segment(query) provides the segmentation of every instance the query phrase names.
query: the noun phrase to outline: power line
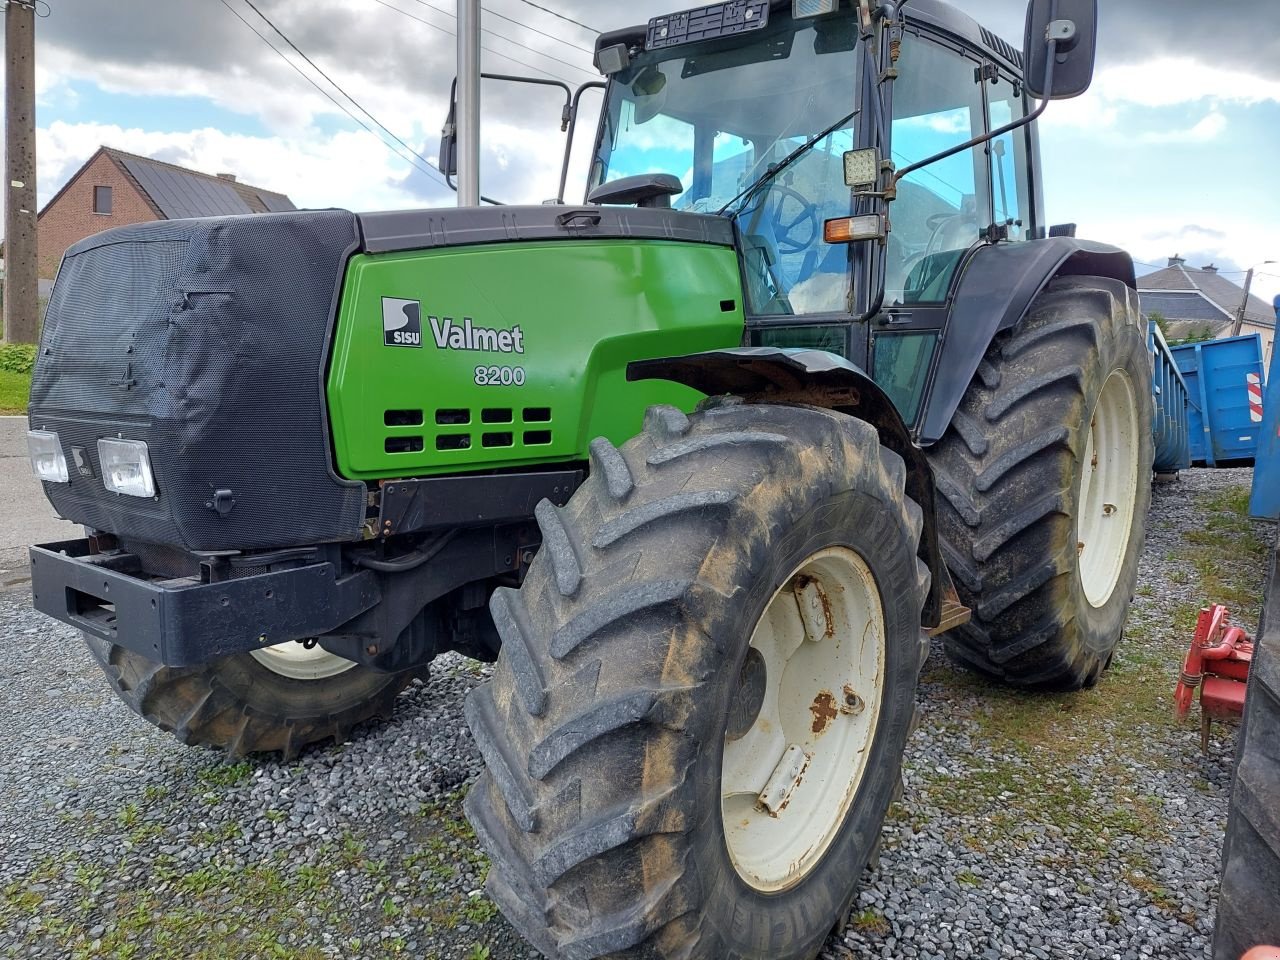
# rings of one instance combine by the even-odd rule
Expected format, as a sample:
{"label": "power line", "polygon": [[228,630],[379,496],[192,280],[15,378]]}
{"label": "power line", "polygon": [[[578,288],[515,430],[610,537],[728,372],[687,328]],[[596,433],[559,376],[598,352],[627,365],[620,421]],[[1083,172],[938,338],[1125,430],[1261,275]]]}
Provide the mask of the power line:
{"label": "power line", "polygon": [[597,29],[550,8],[539,4],[530,0],[519,0],[529,6],[549,14],[563,21],[573,24],[589,31],[594,34],[599,34],[604,32]]}
{"label": "power line", "polygon": [[377,134],[372,128],[320,85],[280,50],[263,34],[250,23],[225,0],[220,0],[224,7],[261,40],[287,64],[331,102],[400,159],[408,162],[413,168],[434,176],[444,185],[443,180],[437,172],[430,167],[421,167],[412,156],[407,157]]}
{"label": "power line", "polygon": [[429,167],[430,161],[383,124],[367,109],[346,92],[344,88],[313,61],[256,6],[253,0],[244,0],[247,6],[251,9],[307,63],[335,88],[353,105],[376,125],[403,147]]}
{"label": "power line", "polygon": [[[546,76],[568,83],[575,82],[553,72],[526,62],[482,44],[482,49],[511,62],[535,71]],[[408,18],[416,21],[451,37],[457,37],[455,32],[393,5],[385,0],[373,0],[377,3]]]}
{"label": "power line", "polygon": [[[550,59],[570,68],[594,75],[593,71],[544,52],[486,27],[482,27],[482,32],[486,32],[495,37],[512,43],[540,56]],[[549,34],[527,25],[520,21],[484,7],[485,12],[511,22],[518,26],[570,45],[587,53],[593,53],[593,51],[568,42]],[[438,7],[426,0],[414,0],[420,4],[456,20],[456,15]]]}
{"label": "power line", "polygon": [[[527,23],[506,15],[486,6],[482,8],[485,13],[511,23],[521,28],[572,47],[583,52],[594,55],[594,50],[541,30]],[[456,20],[456,15],[437,7],[425,0],[414,0],[422,5],[427,6]]]}
{"label": "power line", "polygon": [[[483,32],[551,60],[594,77],[593,71],[587,69],[536,49],[488,28],[482,28]],[[568,83],[576,82],[554,72],[519,59],[482,44],[482,49],[520,65]],[[404,16],[422,23],[450,36],[456,36],[456,32],[422,18],[382,0],[374,0],[382,5]],[[424,0],[415,1],[440,14],[456,19],[455,15],[436,7]]]}

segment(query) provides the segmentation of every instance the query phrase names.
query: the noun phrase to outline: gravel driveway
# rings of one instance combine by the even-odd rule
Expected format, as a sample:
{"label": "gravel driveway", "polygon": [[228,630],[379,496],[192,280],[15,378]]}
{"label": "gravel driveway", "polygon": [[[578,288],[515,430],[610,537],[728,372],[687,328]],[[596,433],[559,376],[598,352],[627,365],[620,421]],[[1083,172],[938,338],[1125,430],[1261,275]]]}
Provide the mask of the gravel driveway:
{"label": "gravel driveway", "polygon": [[[486,864],[461,813],[461,797],[480,764],[462,718],[462,698],[486,670],[453,656],[437,663],[432,681],[404,692],[397,721],[366,730],[357,742],[309,752],[296,762],[225,762],[214,754],[182,747],[119,705],[74,632],[31,612],[27,594],[0,594],[0,710],[0,957],[349,958],[411,957],[450,960],[533,958],[480,891]],[[827,944],[827,958],[1203,958],[1207,956],[1235,730],[1216,727],[1210,753],[1200,754],[1196,725],[1174,726],[1169,709],[1172,687],[1199,605],[1211,597],[1236,604],[1250,628],[1256,625],[1264,537],[1242,514],[1250,471],[1192,471],[1178,484],[1157,487],[1141,583],[1126,643],[1100,687],[1076,696],[1030,697],[995,688],[956,668],[937,649],[923,680],[923,724],[910,743],[905,801],[890,816],[878,869],[869,873],[847,930]]]}

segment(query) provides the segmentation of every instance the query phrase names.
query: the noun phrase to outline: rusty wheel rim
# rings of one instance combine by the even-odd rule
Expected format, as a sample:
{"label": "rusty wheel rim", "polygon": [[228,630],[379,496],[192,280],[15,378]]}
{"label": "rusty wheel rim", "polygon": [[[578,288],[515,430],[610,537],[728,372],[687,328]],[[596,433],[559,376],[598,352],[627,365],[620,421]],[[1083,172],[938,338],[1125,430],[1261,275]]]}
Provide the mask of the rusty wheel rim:
{"label": "rusty wheel rim", "polygon": [[[879,591],[866,561],[849,548],[835,547],[816,552],[802,563],[774,594],[753,631],[748,661],[763,661],[764,691],[761,698],[754,689],[735,690],[735,699],[760,700],[754,720],[741,736],[726,736],[721,779],[722,817],[727,847],[736,871],[747,884],[763,892],[779,892],[802,882],[827,852],[849,813],[866,770],[880,714],[885,662],[885,623]],[[744,672],[742,682],[758,685],[758,668]]]}

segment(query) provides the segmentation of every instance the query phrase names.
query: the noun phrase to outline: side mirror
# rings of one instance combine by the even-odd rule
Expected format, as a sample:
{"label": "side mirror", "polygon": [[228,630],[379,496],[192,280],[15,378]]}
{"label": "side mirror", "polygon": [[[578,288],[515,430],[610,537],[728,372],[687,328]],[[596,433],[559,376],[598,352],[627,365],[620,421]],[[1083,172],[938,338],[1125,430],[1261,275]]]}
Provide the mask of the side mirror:
{"label": "side mirror", "polygon": [[683,192],[684,188],[679,178],[669,174],[652,173],[621,178],[598,186],[591,191],[587,197],[588,203],[602,205],[626,205],[633,204],[643,208],[671,208],[670,198]]}
{"label": "side mirror", "polygon": [[437,162],[439,170],[448,177],[456,176],[458,164],[456,125],[456,97],[451,97],[449,112],[442,130]]}
{"label": "side mirror", "polygon": [[[1030,96],[1042,100],[1068,99],[1083,94],[1090,85],[1094,69],[1098,23],[1097,0],[1031,0],[1028,8],[1024,46],[1025,84]],[[1055,52],[1051,61],[1050,54],[1051,48]]]}

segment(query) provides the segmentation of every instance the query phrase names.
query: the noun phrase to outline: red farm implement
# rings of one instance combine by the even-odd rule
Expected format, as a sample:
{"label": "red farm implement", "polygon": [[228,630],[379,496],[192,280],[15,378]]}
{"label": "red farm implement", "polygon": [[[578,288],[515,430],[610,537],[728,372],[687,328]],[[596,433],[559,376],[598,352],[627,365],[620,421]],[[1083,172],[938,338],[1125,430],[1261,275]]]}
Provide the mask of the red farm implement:
{"label": "red farm implement", "polygon": [[1194,638],[1185,660],[1175,693],[1176,712],[1179,720],[1186,718],[1198,688],[1201,711],[1201,731],[1202,749],[1207,752],[1212,720],[1238,718],[1243,715],[1249,673],[1254,651],[1254,640],[1240,627],[1232,623],[1227,608],[1219,603],[1200,611]]}

